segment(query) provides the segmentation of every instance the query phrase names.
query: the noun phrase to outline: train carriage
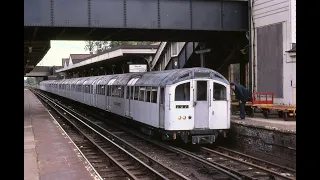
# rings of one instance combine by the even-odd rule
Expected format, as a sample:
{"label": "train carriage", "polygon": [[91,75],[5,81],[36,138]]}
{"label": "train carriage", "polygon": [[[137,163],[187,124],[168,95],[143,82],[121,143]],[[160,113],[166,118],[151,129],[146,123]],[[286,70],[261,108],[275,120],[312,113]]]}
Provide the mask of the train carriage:
{"label": "train carriage", "polygon": [[96,101],[97,101],[97,107],[103,110],[105,110],[109,111],[108,106],[109,108],[107,95],[110,94],[110,91],[107,85],[110,80],[113,77],[111,76],[103,76],[103,78],[102,78],[98,81],[96,85],[98,90],[98,93]]}
{"label": "train carriage", "polygon": [[89,92],[89,88],[88,84],[87,86],[83,85],[85,84],[83,83],[89,79],[89,77],[85,77],[83,78],[79,78],[79,79],[76,84],[77,88],[77,92],[75,96],[76,100],[77,101],[81,103],[83,103],[85,94],[87,94]]}
{"label": "train carriage", "polygon": [[97,78],[100,78],[95,76],[94,77],[90,77],[86,79],[83,83],[84,88],[84,92],[83,97],[84,95],[83,101],[82,101],[84,104],[91,105],[91,99],[94,94],[95,94],[95,86],[93,84]]}
{"label": "train carriage", "polygon": [[[230,91],[229,82],[220,74],[210,69],[204,68],[188,68],[163,71],[157,71],[142,73],[132,73],[80,78],[50,82],[41,82],[40,89],[58,94],[85,104],[96,107],[127,118],[133,121],[142,123],[141,129],[149,134],[160,133],[164,139],[177,139],[179,138],[185,142],[200,143],[213,143],[218,135],[219,131],[230,128]],[[47,88],[50,83],[54,84],[52,91]],[[70,96],[65,95],[69,92]]]}
{"label": "train carriage", "polygon": [[74,79],[70,79],[71,91],[70,89],[69,95],[70,99],[77,101],[76,95],[78,94],[77,82],[81,79],[79,78],[72,78]]}

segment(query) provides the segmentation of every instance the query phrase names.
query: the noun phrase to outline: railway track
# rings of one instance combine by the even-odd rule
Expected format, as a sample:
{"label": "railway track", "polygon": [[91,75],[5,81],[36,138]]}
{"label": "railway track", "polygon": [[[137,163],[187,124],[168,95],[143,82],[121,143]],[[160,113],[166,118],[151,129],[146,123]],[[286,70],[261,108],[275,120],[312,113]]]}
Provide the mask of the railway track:
{"label": "railway track", "polygon": [[68,125],[64,124],[64,121],[58,118],[64,129],[79,149],[102,179],[141,179],[145,180],[158,179],[182,179],[187,180],[188,178],[172,169],[161,164],[149,157],[149,156],[123,141],[122,144],[117,144],[111,139],[107,137],[98,130],[97,126],[95,126],[78,118],[56,102],[37,92],[33,91],[40,98],[44,101],[60,115],[64,119],[67,121]]}
{"label": "railway track", "polygon": [[[86,111],[86,109],[73,107],[74,109],[69,108],[70,111],[80,117],[98,126],[103,131],[108,134],[107,136],[113,139],[114,142],[122,141],[131,142],[131,147],[139,147],[141,151],[146,152],[150,151],[151,152],[166,153],[168,158],[167,161],[173,161],[186,166],[194,166],[198,167],[197,172],[191,174],[188,178],[193,179],[202,179],[201,174],[207,174],[213,178],[210,179],[295,179],[295,170],[294,172],[287,168],[278,166],[274,164],[268,164],[262,160],[252,157],[248,160],[249,156],[245,157],[247,161],[238,160],[240,155],[233,152],[233,157],[230,150],[228,154],[226,149],[223,153],[223,148],[220,148],[219,151],[201,147],[199,152],[193,153],[181,148],[169,146],[163,143],[149,139],[148,137],[123,126],[108,121],[109,126],[107,126],[99,120],[106,118],[97,113]],[[266,168],[259,166],[261,165],[267,165]],[[155,149],[155,145],[161,148]],[[149,152],[149,157],[153,156]],[[245,159],[243,155],[241,159]],[[197,175],[198,172],[200,175]]]}
{"label": "railway track", "polygon": [[[200,147],[200,151],[196,153],[191,153],[190,152],[189,156],[194,156],[199,157],[203,160],[205,160],[219,167],[237,175],[244,179],[267,179],[265,180],[274,179],[282,179],[291,180],[296,179],[296,171],[293,169],[275,164],[270,162],[234,151],[221,147],[217,147],[217,150],[209,149],[205,147]],[[140,135],[134,132],[129,132],[137,136],[141,136],[141,138],[145,138]],[[183,149],[177,148],[184,153],[189,153]]]}
{"label": "railway track", "polygon": [[284,179],[291,180],[296,179],[296,170],[286,167],[279,165],[251,156],[235,151],[222,147],[217,147],[211,149],[204,147],[200,147],[200,151],[196,154],[214,163],[218,163],[222,166],[230,168],[236,171],[242,172],[244,174],[249,177],[257,178],[262,179]]}
{"label": "railway track", "polygon": [[[108,138],[119,145],[122,142],[129,142],[135,145],[131,146],[139,148],[141,152],[143,148],[143,152],[148,153],[150,158],[154,161],[160,164],[165,164],[173,169],[179,169],[175,172],[180,171],[180,173],[185,175],[184,178],[178,178],[181,179],[215,179],[220,180],[239,179],[243,179],[238,176],[226,170],[220,168],[193,155],[191,155],[187,152],[183,152],[178,149],[156,141],[150,139],[129,129],[114,123],[110,122],[111,124],[106,125],[106,124],[97,118],[91,118],[88,114],[84,115],[85,110],[83,109],[78,112],[72,108],[62,104],[55,100],[56,106],[60,106],[78,118],[79,120],[86,121],[86,123],[92,125]],[[160,159],[155,156],[153,156],[159,153],[160,154],[165,154],[165,158],[164,156]],[[188,167],[193,167],[193,170],[190,174]],[[97,113],[93,113],[91,112],[95,116],[99,115]],[[177,177],[172,179],[178,179]]]}

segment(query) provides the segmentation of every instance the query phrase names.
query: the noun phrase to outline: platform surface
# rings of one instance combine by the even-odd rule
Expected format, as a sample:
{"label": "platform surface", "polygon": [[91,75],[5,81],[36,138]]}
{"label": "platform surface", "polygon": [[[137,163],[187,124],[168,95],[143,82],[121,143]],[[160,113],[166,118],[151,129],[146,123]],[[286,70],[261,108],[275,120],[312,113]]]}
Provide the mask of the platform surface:
{"label": "platform surface", "polygon": [[246,126],[250,126],[254,127],[267,129],[271,130],[278,131],[286,133],[296,133],[296,121],[294,120],[285,121],[281,118],[275,118],[277,117],[267,119],[262,116],[264,115],[257,113],[255,113],[255,117],[250,117],[248,116],[247,115],[245,120],[239,120],[239,115],[232,115],[231,117],[231,121],[232,123],[241,124]]}
{"label": "platform surface", "polygon": [[27,89],[24,89],[24,179],[27,180],[91,180],[96,179],[95,175],[88,164],[80,154],[78,153],[76,148],[71,141],[68,136],[64,135],[62,129],[58,126],[56,121],[52,118],[46,109],[31,91]]}

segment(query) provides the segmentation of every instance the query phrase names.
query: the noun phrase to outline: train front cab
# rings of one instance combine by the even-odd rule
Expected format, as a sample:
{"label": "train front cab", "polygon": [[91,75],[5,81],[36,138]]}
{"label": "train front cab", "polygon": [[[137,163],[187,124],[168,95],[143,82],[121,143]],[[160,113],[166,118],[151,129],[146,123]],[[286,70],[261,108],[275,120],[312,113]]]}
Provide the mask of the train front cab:
{"label": "train front cab", "polygon": [[193,79],[191,80],[183,81],[173,85],[167,86],[165,95],[166,94],[170,100],[166,106],[167,107],[165,115],[166,119],[165,128],[167,130],[190,130],[188,131],[180,131],[180,136],[183,141],[187,142],[191,140],[193,144],[210,143],[214,143],[220,129],[221,130],[230,128],[230,95],[230,89],[228,84],[212,79]]}

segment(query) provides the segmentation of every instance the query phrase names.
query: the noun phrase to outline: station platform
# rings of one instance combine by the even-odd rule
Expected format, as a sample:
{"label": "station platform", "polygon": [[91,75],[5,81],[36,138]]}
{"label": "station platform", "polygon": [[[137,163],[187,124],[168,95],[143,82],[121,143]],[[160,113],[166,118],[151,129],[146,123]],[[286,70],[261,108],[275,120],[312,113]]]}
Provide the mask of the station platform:
{"label": "station platform", "polygon": [[24,179],[27,180],[82,180],[90,180],[97,179],[89,165],[80,154],[75,147],[68,136],[65,135],[63,131],[54,119],[33,93],[29,89],[24,89]]}
{"label": "station platform", "polygon": [[289,120],[285,121],[281,118],[277,118],[276,116],[266,119],[261,113],[255,113],[255,117],[246,116],[246,120],[239,120],[239,115],[231,115],[231,125],[229,133],[228,132],[229,143],[232,147],[246,154],[260,158],[267,159],[272,162],[285,166],[292,168],[296,168],[296,122],[294,118]]}
{"label": "station platform", "polygon": [[289,133],[296,134],[296,122],[295,120],[291,121],[285,121],[281,118],[270,118],[268,119],[264,118],[262,114],[260,116],[257,112],[255,115],[255,117],[250,117],[248,116],[247,115],[245,120],[239,120],[239,115],[232,115],[231,118],[231,122],[235,124],[244,125],[244,126],[260,128],[268,130],[277,131],[284,133]]}

